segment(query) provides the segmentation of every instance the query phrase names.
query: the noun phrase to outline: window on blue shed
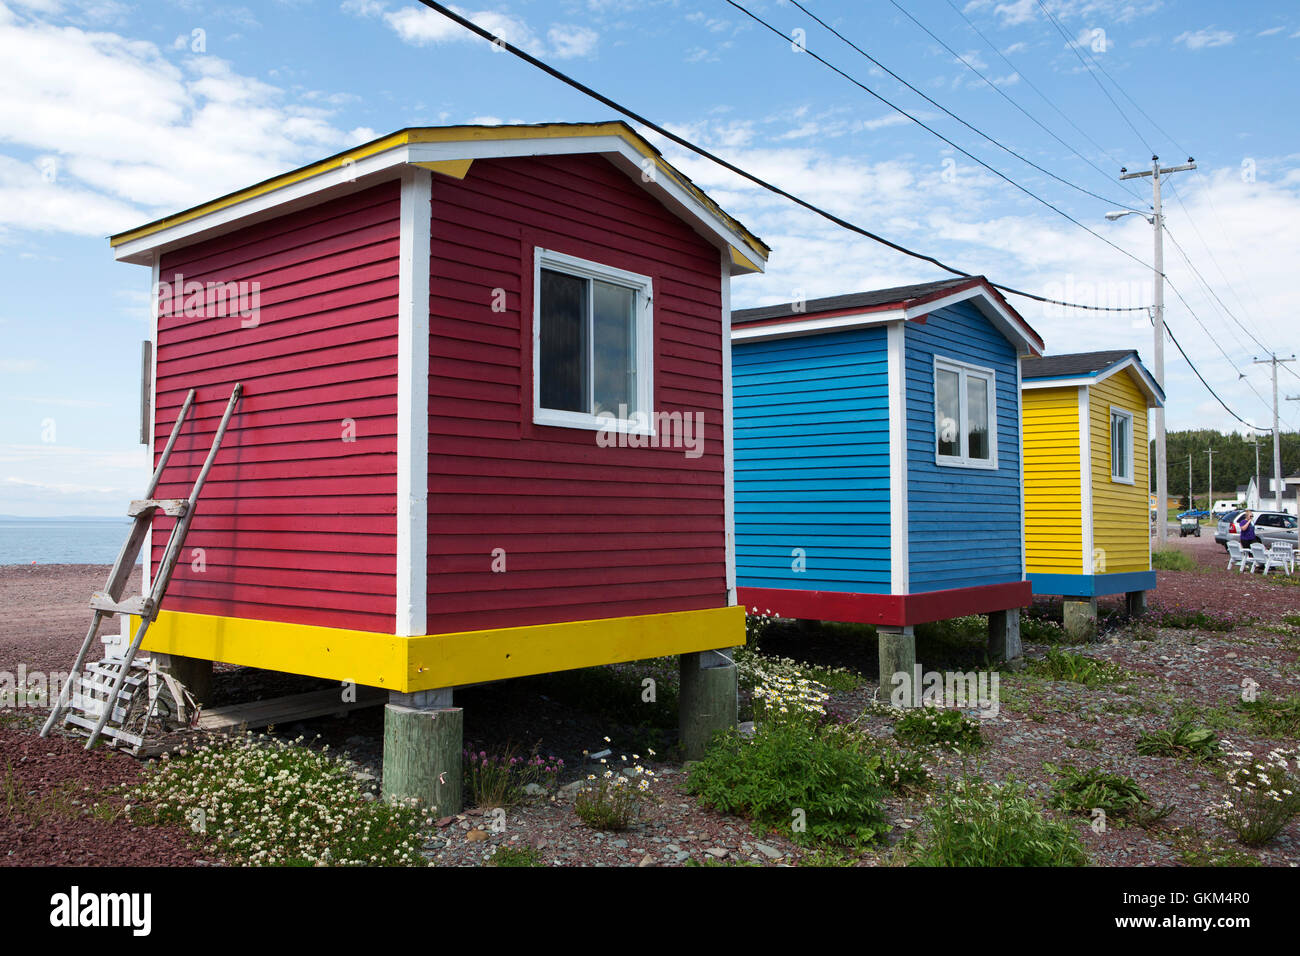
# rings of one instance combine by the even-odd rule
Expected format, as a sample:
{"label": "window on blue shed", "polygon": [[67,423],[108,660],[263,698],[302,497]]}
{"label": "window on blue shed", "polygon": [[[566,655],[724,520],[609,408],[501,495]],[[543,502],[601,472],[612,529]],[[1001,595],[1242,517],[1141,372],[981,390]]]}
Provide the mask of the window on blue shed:
{"label": "window on blue shed", "polygon": [[996,467],[995,428],[995,376],[992,370],[947,360],[935,360],[936,460],[939,464],[991,468]]}
{"label": "window on blue shed", "polygon": [[651,278],[537,248],[537,285],[535,322],[536,374],[534,421],[541,424],[586,428],[606,428],[652,435],[652,373]]}

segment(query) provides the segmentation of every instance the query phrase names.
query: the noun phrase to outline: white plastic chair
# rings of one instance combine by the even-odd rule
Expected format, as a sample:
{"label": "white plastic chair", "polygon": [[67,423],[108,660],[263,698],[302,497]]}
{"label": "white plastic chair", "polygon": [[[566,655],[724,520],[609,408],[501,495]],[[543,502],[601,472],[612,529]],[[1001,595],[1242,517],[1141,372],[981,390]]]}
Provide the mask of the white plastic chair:
{"label": "white plastic chair", "polygon": [[1295,558],[1294,547],[1288,542],[1273,542],[1270,552],[1270,559],[1271,563],[1284,569],[1287,574],[1294,574]]}
{"label": "white plastic chair", "polygon": [[1228,562],[1227,569],[1231,569],[1235,564],[1240,574],[1244,571],[1247,563],[1253,564],[1253,557],[1244,549],[1240,545],[1238,541],[1229,539],[1226,543],[1228,554]]}
{"label": "white plastic chair", "polygon": [[1267,574],[1273,566],[1274,562],[1272,561],[1270,553],[1260,541],[1257,540],[1251,543],[1250,550],[1253,562],[1252,573],[1257,569],[1262,568],[1264,573]]}

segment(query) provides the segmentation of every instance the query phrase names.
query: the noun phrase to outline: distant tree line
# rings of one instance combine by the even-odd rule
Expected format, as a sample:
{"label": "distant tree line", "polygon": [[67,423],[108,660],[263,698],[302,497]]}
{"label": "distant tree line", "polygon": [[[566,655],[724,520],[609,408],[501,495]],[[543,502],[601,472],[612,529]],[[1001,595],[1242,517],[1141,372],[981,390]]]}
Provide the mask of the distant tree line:
{"label": "distant tree line", "polygon": [[[1223,433],[1212,430],[1167,431],[1167,460],[1170,498],[1177,497],[1184,508],[1190,506],[1187,500],[1187,457],[1191,455],[1192,492],[1198,506],[1205,507],[1208,471],[1207,449],[1213,448],[1214,499],[1233,498],[1239,485],[1246,485],[1255,474],[1256,460],[1252,440],[1235,433]],[[1281,437],[1281,457],[1284,477],[1300,468],[1300,433],[1284,433]],[[1261,485],[1266,485],[1272,469],[1273,447],[1271,435],[1258,436]],[[1151,491],[1155,490],[1155,472],[1151,469]],[[1150,452],[1154,462],[1154,442]]]}

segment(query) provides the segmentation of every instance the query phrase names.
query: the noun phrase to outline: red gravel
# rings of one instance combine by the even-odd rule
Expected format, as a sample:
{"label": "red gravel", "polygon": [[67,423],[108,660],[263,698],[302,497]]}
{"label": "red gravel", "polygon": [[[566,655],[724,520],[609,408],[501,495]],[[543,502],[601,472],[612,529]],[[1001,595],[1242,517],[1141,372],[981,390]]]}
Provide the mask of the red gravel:
{"label": "red gravel", "polygon": [[196,865],[201,859],[189,846],[184,831],[171,828],[133,826],[119,814],[108,820],[91,815],[90,806],[99,803],[120,811],[124,802],[120,795],[105,792],[137,781],[143,771],[139,762],[128,756],[105,751],[86,752],[79,741],[58,737],[43,739],[35,736],[39,725],[33,720],[23,720],[24,727],[0,725],[0,852],[0,866],[121,866]]}
{"label": "red gravel", "polygon": [[[1138,758],[1133,747],[1138,734],[1166,724],[1174,705],[1220,706],[1230,702],[1247,676],[1275,695],[1296,693],[1299,630],[1275,627],[1287,615],[1300,613],[1300,586],[1226,571],[1222,551],[1209,536],[1172,542],[1195,556],[1202,567],[1190,572],[1159,572],[1154,604],[1168,609],[1220,611],[1274,627],[1248,625],[1226,633],[1160,628],[1154,640],[1134,641],[1119,630],[1115,640],[1075,649],[1118,663],[1141,677],[1099,689],[1006,675],[1003,712],[983,725],[989,743],[971,766],[989,780],[1003,780],[1014,774],[1045,798],[1052,783],[1044,762],[1101,765],[1132,776],[1158,801],[1178,807],[1165,826],[1153,831],[1116,827],[1095,835],[1084,820],[1073,818],[1096,866],[1178,865],[1172,827],[1193,828],[1229,847],[1236,844],[1204,811],[1222,793],[1222,782],[1207,769],[1172,759]],[[0,790],[0,864],[195,865],[202,863],[181,828],[145,828],[89,815],[87,802],[103,802],[103,790],[135,781],[142,770],[135,760],[115,753],[85,752],[76,740],[36,738],[37,712],[0,713],[0,765],[7,782]],[[656,765],[663,800],[642,824],[623,834],[597,834],[577,822],[570,793],[513,809],[505,832],[468,835],[485,824],[472,810],[449,822],[426,844],[425,854],[442,864],[479,865],[500,845],[533,846],[547,865],[677,865],[717,858],[770,865],[800,861],[805,854],[778,835],[755,836],[744,820],[708,811],[679,790],[683,773],[672,765]],[[87,621],[86,598],[103,584],[106,569],[98,567],[0,567],[0,594],[19,609],[0,622],[0,670],[65,670],[70,664]],[[543,750],[568,738],[599,740],[602,717],[567,709],[544,722],[536,709],[528,728],[544,739]],[[379,725],[375,714],[360,711],[347,721],[348,744],[378,777]],[[1300,865],[1300,819],[1267,848],[1243,851],[1267,865]],[[924,796],[892,798],[885,804],[894,828],[891,841],[918,827]],[[507,682],[496,687],[520,698],[505,710],[523,713],[540,706],[523,682]],[[836,696],[834,713],[860,714],[871,689]],[[1260,740],[1239,730],[1222,734],[1256,751],[1296,742]],[[960,759],[948,757],[931,767],[939,777],[960,770]],[[891,732],[889,720],[867,716],[861,725],[884,736]],[[862,853],[859,866],[889,863],[887,854]],[[246,693],[258,673],[241,671],[234,683]],[[1027,643],[1028,657],[1042,656],[1044,649]],[[323,722],[303,727],[310,732],[328,727]]]}

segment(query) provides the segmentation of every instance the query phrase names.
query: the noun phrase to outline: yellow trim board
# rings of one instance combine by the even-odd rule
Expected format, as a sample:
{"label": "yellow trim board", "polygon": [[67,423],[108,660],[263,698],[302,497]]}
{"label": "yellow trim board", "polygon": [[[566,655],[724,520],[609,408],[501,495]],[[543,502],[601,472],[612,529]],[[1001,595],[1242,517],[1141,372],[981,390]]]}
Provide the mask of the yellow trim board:
{"label": "yellow trim board", "polygon": [[[743,645],[745,641],[745,608],[738,606],[412,637],[344,629],[177,612],[161,611],[143,643],[144,650],[345,681],[407,693],[416,691]],[[139,618],[132,617],[132,629],[138,627]]]}
{"label": "yellow trim board", "polygon": [[461,159],[459,160],[450,160],[426,162],[417,162],[412,164],[458,180],[464,179],[473,163],[473,159]]}
{"label": "yellow trim board", "polygon": [[739,233],[751,250],[766,260],[771,249],[683,174],[665,161],[656,149],[621,120],[603,123],[432,127],[407,128],[172,215],[111,236],[108,241],[114,247],[207,215],[394,148],[420,143],[547,139],[572,136],[617,136],[653,162],[656,168],[696,198],[732,229]]}

